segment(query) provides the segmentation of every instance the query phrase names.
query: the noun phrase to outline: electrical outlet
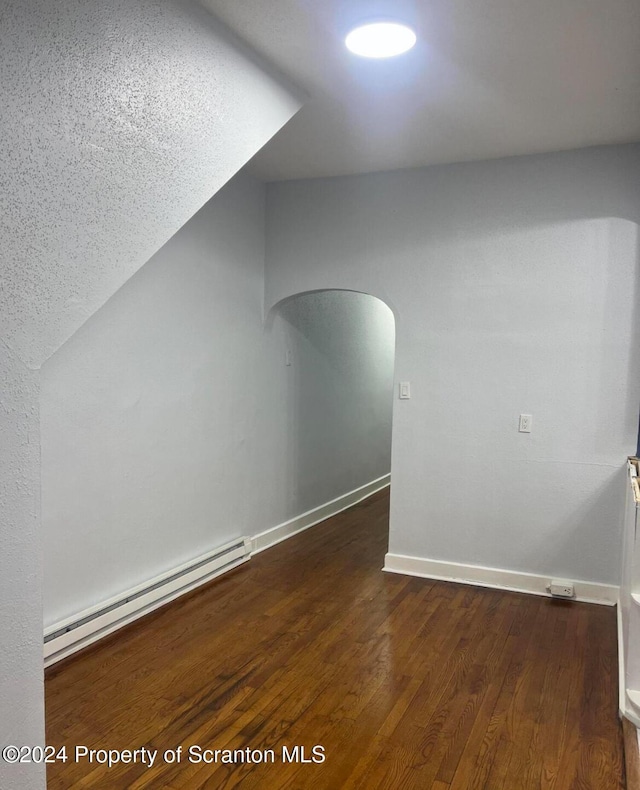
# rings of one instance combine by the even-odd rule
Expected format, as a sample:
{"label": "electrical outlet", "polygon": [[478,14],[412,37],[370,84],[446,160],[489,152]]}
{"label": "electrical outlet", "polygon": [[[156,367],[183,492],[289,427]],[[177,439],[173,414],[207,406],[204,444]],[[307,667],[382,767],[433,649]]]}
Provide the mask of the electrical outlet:
{"label": "electrical outlet", "polygon": [[552,580],[547,587],[547,589],[553,597],[568,598],[575,598],[575,593],[574,585],[572,582],[565,580]]}
{"label": "electrical outlet", "polygon": [[530,433],[532,429],[532,415],[525,414],[521,414],[519,420],[519,431],[521,432]]}

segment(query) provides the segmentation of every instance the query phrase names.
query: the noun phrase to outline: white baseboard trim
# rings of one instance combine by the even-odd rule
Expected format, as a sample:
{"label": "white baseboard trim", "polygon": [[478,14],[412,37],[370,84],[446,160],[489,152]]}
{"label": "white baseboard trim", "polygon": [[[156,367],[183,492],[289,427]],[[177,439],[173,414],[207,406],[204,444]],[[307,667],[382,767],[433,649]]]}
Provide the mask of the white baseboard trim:
{"label": "white baseboard trim", "polygon": [[[516,571],[506,570],[388,553],[385,557],[384,571],[439,580],[551,597],[546,589],[551,577]],[[574,581],[576,596],[574,600],[607,605],[614,605],[618,602],[619,586],[576,580]]]}
{"label": "white baseboard trim", "polygon": [[252,542],[252,554],[256,554],[281,542],[345,510],[390,485],[390,475],[387,474],[322,505],[254,536]]}
{"label": "white baseboard trim", "polygon": [[619,711],[620,716],[629,720],[636,728],[640,728],[640,702],[638,692],[634,690],[627,690],[624,694],[624,700],[622,706]]}

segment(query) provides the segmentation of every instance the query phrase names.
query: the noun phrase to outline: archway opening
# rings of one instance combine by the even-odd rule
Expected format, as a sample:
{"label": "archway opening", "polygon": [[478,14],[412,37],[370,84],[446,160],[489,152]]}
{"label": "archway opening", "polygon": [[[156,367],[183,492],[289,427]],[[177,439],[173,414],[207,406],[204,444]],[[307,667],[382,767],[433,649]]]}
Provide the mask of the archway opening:
{"label": "archway opening", "polygon": [[288,458],[287,495],[298,512],[306,512],[335,501],[353,502],[389,485],[391,470],[391,450],[395,347],[395,319],[392,311],[381,299],[365,293],[337,289],[301,293],[288,298],[274,307],[268,321],[273,331],[279,333],[285,350],[287,449]]}

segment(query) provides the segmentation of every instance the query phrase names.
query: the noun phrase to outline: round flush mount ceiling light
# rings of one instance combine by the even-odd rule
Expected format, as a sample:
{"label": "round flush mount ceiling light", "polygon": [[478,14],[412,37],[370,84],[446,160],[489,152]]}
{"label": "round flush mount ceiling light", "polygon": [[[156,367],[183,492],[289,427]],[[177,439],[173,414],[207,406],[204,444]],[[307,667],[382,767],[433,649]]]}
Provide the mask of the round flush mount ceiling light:
{"label": "round flush mount ceiling light", "polygon": [[416,42],[416,35],[412,29],[403,24],[395,22],[373,22],[355,28],[346,36],[345,43],[348,49],[353,53],[360,56],[370,58],[387,58],[396,56],[406,52],[412,48]]}

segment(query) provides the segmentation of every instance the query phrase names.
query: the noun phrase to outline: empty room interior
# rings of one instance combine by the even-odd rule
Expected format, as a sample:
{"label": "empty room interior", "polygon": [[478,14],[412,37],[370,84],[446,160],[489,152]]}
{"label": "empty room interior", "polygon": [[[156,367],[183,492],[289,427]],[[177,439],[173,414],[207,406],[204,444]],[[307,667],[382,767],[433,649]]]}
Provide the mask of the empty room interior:
{"label": "empty room interior", "polygon": [[487,4],[461,0],[245,0],[38,0],[0,3],[1,116],[0,465],[0,790],[280,788],[462,790],[640,790],[640,666],[639,423],[640,399],[640,3],[636,0],[493,0]]}

